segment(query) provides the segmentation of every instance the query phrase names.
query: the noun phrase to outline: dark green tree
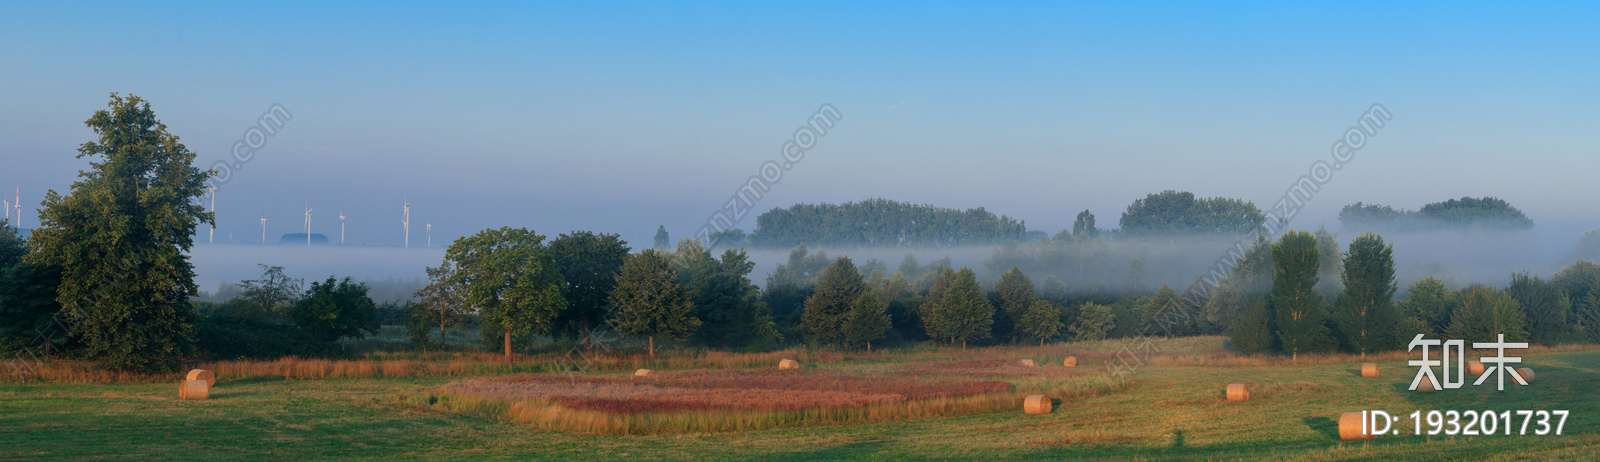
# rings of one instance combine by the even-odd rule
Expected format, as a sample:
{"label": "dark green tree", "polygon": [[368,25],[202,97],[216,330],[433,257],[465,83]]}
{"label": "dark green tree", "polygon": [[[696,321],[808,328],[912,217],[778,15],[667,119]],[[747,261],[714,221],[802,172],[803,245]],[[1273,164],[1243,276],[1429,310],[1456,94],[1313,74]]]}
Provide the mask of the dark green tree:
{"label": "dark green tree", "polygon": [[446,250],[446,263],[456,269],[454,277],[461,288],[464,302],[479,310],[483,319],[485,342],[490,342],[493,335],[502,337],[506,360],[512,359],[512,337],[529,338],[536,335],[547,335],[553,331],[556,319],[568,304],[562,294],[564,283],[558,266],[543,244],[544,236],[523,228],[502,227],[498,229],[486,229],[474,235],[459,238]]}
{"label": "dark green tree", "polygon": [[1273,264],[1271,258],[1271,242],[1263,235],[1258,235],[1257,240],[1236,259],[1229,274],[1220,281],[1201,308],[1202,320],[1209,330],[1215,332],[1231,327],[1236,319],[1241,316],[1250,305],[1250,300],[1268,294],[1272,286]]}
{"label": "dark green tree", "polygon": [[156,117],[149,104],[137,96],[122,97],[113,93],[107,110],[97,111],[86,123],[98,138],[79,147],[78,157],[91,159],[91,169],[81,172],[68,197],[49,190],[40,213],[40,226],[29,239],[29,262],[61,268],[61,280],[56,297],[67,316],[77,323],[73,332],[84,340],[85,356],[99,360],[105,367],[151,372],[169,370],[193,350],[194,335],[190,298],[198,293],[188,255],[198,223],[214,223],[213,215],[196,200],[204,193],[204,182],[213,173],[193,167],[194,156]]}
{"label": "dark green tree", "polygon": [[781,339],[771,314],[762,300],[760,290],[747,277],[755,267],[742,249],[725,249],[720,261],[711,257],[710,252],[695,239],[685,239],[680,241],[673,257],[673,265],[679,276],[680,285],[689,295],[694,308],[694,317],[702,322],[690,340],[699,345],[718,348],[764,349],[775,345]]}
{"label": "dark green tree", "polygon": [[54,267],[23,262],[19,262],[0,270],[0,349],[8,343],[42,341],[41,346],[48,354],[60,349],[67,340],[65,331],[53,329],[56,316],[61,310],[56,291],[60,278],[60,270]]}
{"label": "dark green tree", "polygon": [[1528,341],[1521,310],[1515,299],[1496,288],[1480,285],[1473,285],[1459,292],[1461,305],[1454,314],[1446,331],[1450,338],[1464,340],[1468,343],[1497,341],[1499,334],[1504,334],[1506,341]]}
{"label": "dark green tree", "polygon": [[1344,288],[1338,297],[1332,317],[1348,350],[1365,356],[1367,352],[1383,351],[1395,348],[1391,331],[1398,317],[1393,301],[1397,286],[1394,276],[1393,246],[1385,244],[1381,237],[1369,232],[1358,237],[1350,243],[1348,254],[1343,263],[1342,279]]}
{"label": "dark green tree", "polygon": [[1600,265],[1588,260],[1579,260],[1553,275],[1551,280],[1566,292],[1571,305],[1571,314],[1568,322],[1574,326],[1575,330],[1593,342],[1600,342]]}
{"label": "dark green tree", "polygon": [[726,230],[710,233],[707,240],[708,250],[714,250],[718,248],[727,249],[744,247],[748,241],[748,237],[743,229],[733,228]]}
{"label": "dark green tree", "polygon": [[1104,339],[1113,328],[1115,318],[1110,307],[1090,302],[1079,307],[1077,320],[1069,329],[1076,341]]}
{"label": "dark green tree", "polygon": [[844,327],[845,335],[845,343],[851,347],[864,345],[868,352],[872,352],[871,342],[884,337],[892,325],[892,321],[889,314],[876,295],[864,291],[852,306]]}
{"label": "dark green tree", "polygon": [[1424,322],[1430,333],[1443,333],[1448,325],[1452,314],[1460,304],[1456,293],[1443,284],[1439,279],[1430,276],[1415,282],[1408,287],[1408,298],[1400,303],[1402,317],[1415,317]]}
{"label": "dark green tree", "polygon": [[21,262],[23,257],[28,253],[26,241],[11,224],[9,220],[0,219],[0,270],[4,270]]}
{"label": "dark green tree", "polygon": [[1181,336],[1194,335],[1196,331],[1194,322],[1195,317],[1190,305],[1182,300],[1177,292],[1167,284],[1163,283],[1153,296],[1149,297],[1140,311],[1141,317],[1139,321],[1147,334],[1155,334],[1159,333],[1171,336]]}
{"label": "dark green tree", "polygon": [[975,272],[968,268],[963,268],[948,279],[948,286],[944,288],[935,305],[928,309],[931,315],[930,336],[950,339],[952,343],[960,341],[964,350],[968,341],[990,338],[995,310],[983,293],[977,282]]}
{"label": "dark green tree", "polygon": [[1282,349],[1294,358],[1301,352],[1325,352],[1332,342],[1324,318],[1323,297],[1315,289],[1321,258],[1316,237],[1311,233],[1303,231],[1291,231],[1284,234],[1278,243],[1273,244],[1272,257],[1274,264],[1272,306],[1276,319],[1277,335]]}
{"label": "dark green tree", "polygon": [[687,339],[700,327],[701,321],[693,316],[694,307],[690,297],[679,284],[679,277],[672,267],[669,255],[651,249],[629,256],[616,279],[616,287],[611,296],[611,303],[617,310],[611,320],[616,330],[624,335],[649,338],[649,355],[654,356],[654,340],[658,337],[670,341]]}
{"label": "dark green tree", "polygon": [[863,293],[867,293],[864,282],[856,267],[848,257],[838,257],[823,273],[812,296],[806,300],[802,322],[804,329],[816,343],[827,345],[845,345],[844,325],[849,316],[852,306]]}
{"label": "dark green tree", "polygon": [[[429,342],[430,332],[435,325],[435,313],[425,304],[407,300],[400,308],[404,314],[404,324],[412,344],[420,348],[425,352]],[[440,344],[443,345],[445,338],[441,330]]]}
{"label": "dark green tree", "polygon": [[997,294],[998,308],[993,329],[995,337],[1015,342],[1029,337],[1016,333],[1016,327],[1026,312],[1038,299],[1033,283],[1018,267],[1013,266],[1010,270],[1004,273],[994,284],[994,290]]}
{"label": "dark green tree", "polygon": [[1064,326],[1061,310],[1050,302],[1042,300],[1035,300],[1024,312],[1020,318],[1020,323],[1016,329],[1019,339],[1039,340],[1041,347],[1045,340],[1056,337]]}
{"label": "dark green tree", "polygon": [[1522,311],[1531,340],[1537,343],[1548,345],[1559,343],[1566,338],[1571,329],[1568,323],[1568,316],[1571,309],[1570,297],[1553,281],[1547,281],[1526,272],[1513,273],[1506,294],[1517,301]]}
{"label": "dark green tree", "polygon": [[368,297],[366,284],[356,283],[349,277],[339,280],[331,276],[325,281],[312,283],[304,296],[295,303],[290,313],[295,326],[302,331],[323,351],[330,351],[341,337],[360,337],[366,334],[375,334],[380,326],[376,304]]}
{"label": "dark green tree", "polygon": [[595,233],[590,231],[576,231],[568,234],[563,234],[549,242],[547,250],[554,258],[564,281],[563,294],[569,305],[556,320],[559,329],[582,339],[584,347],[588,348],[592,331],[603,323],[608,311],[607,301],[615,285],[615,278],[631,250],[618,234]]}
{"label": "dark green tree", "polygon": [[1243,353],[1250,354],[1268,353],[1275,350],[1276,342],[1273,326],[1273,315],[1268,297],[1260,295],[1247,299],[1243,314],[1235,318],[1229,329],[1230,340],[1233,346]]}

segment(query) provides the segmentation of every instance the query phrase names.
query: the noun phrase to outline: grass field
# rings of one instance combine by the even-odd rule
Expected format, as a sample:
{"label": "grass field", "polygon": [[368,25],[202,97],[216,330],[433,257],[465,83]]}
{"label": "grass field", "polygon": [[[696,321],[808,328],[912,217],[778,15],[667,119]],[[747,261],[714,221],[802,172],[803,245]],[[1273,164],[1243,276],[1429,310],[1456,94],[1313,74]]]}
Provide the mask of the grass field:
{"label": "grass field", "polygon": [[[462,377],[394,377],[299,379],[221,377],[209,401],[179,401],[173,383],[40,383],[0,385],[0,459],[331,459],[354,458],[496,459],[710,459],[779,460],[824,459],[1052,459],[1107,458],[1154,460],[1256,459],[1289,460],[1407,459],[1592,460],[1600,457],[1600,350],[1525,352],[1525,359],[1539,376],[1534,385],[1498,391],[1487,385],[1425,395],[1404,391],[1414,371],[1400,354],[1378,358],[1384,374],[1376,379],[1359,377],[1359,359],[1341,356],[1305,359],[1299,364],[1220,355],[1220,338],[1182,339],[1184,353],[1160,357],[1129,375],[1130,386],[1107,393],[1062,398],[1056,410],[1048,415],[1024,415],[1019,408],[944,417],[914,417],[863,423],[784,426],[767,430],[604,435],[549,431],[493,413],[444,410],[407,403],[404,397],[427,395]],[[1562,436],[1387,437],[1365,442],[1340,442],[1337,437],[1338,414],[1363,409],[1380,409],[1403,415],[1417,409],[1462,410],[1566,409],[1572,411]],[[871,368],[919,368],[917,362],[975,357],[1040,357],[1042,369],[1059,368],[1059,358],[1072,351],[1092,355],[1115,350],[1102,345],[1072,344],[1043,348],[981,349],[966,353],[915,352],[866,358],[847,356],[807,364],[822,373],[852,373]],[[1253,400],[1239,404],[1223,401],[1222,390],[1227,383],[1251,383]],[[1092,370],[1102,362],[1088,359],[1078,367]],[[1020,387],[1037,378],[1016,377]]]}

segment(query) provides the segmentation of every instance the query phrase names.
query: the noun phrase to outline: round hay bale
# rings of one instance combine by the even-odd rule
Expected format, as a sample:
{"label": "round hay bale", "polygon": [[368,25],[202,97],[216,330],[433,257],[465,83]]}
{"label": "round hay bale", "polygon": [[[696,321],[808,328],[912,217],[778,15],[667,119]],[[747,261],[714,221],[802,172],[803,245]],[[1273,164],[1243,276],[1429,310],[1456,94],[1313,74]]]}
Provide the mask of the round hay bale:
{"label": "round hay bale", "polygon": [[1481,376],[1485,371],[1484,365],[1479,361],[1467,361],[1466,366],[1468,375],[1477,376]]}
{"label": "round hay bale", "polygon": [[798,362],[790,359],[784,359],[780,361],[778,368],[781,370],[795,369],[799,369],[799,365]]}
{"label": "round hay bale", "polygon": [[1063,367],[1075,367],[1077,364],[1077,359],[1073,356],[1068,356],[1063,362]]}
{"label": "round hay bale", "polygon": [[211,371],[200,369],[194,369],[189,371],[185,380],[198,380],[206,382],[207,388],[214,386],[215,380],[214,375]]}
{"label": "round hay bale", "polygon": [[1021,359],[1020,364],[1027,367],[1035,367],[1035,362],[1031,359]]}
{"label": "round hay bale", "polygon": [[1364,363],[1361,368],[1361,376],[1363,377],[1372,378],[1379,377],[1378,365],[1375,363]]}
{"label": "round hay bale", "polygon": [[1535,377],[1534,370],[1525,367],[1525,368],[1516,369],[1516,373],[1522,377],[1527,384],[1533,384]]}
{"label": "round hay bale", "polygon": [[1052,408],[1052,401],[1048,396],[1042,395],[1031,395],[1026,397],[1024,404],[1024,410],[1026,414],[1047,414],[1051,412]]}
{"label": "round hay bale", "polygon": [[1424,379],[1419,382],[1415,391],[1429,393],[1438,391],[1433,385],[1432,381]]}
{"label": "round hay bale", "polygon": [[639,369],[633,374],[637,377],[647,377],[652,375],[653,371],[646,369]]}
{"label": "round hay bale", "polygon": [[190,400],[203,400],[209,398],[209,388],[204,380],[185,380],[180,382],[179,394],[181,399]]}
{"label": "round hay bale", "polygon": [[1231,384],[1226,386],[1226,397],[1228,401],[1245,401],[1249,400],[1249,392],[1248,387],[1244,384]]}
{"label": "round hay bale", "polygon": [[1347,412],[1340,415],[1339,422],[1339,433],[1341,440],[1347,441],[1373,439],[1373,435],[1363,433],[1362,428],[1362,412]]}

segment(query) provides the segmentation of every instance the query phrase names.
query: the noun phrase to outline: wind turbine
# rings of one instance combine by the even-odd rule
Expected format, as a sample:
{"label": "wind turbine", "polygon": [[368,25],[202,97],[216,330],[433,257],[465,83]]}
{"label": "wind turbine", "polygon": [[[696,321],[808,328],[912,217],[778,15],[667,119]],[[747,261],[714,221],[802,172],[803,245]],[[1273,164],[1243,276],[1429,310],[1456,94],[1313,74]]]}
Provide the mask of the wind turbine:
{"label": "wind turbine", "polygon": [[[210,210],[214,215],[215,209],[216,187],[208,187],[211,194],[211,205]],[[208,244],[214,243],[214,235],[215,227],[214,223],[215,217],[213,216],[213,222],[210,228],[210,232],[208,236]]]}
{"label": "wind turbine", "polygon": [[431,247],[431,223],[427,224],[426,223],[427,235],[427,245],[430,249]]}
{"label": "wind turbine", "polygon": [[404,248],[409,248],[409,229],[410,209],[408,201],[404,205],[403,217],[402,221],[405,234],[404,243]]}
{"label": "wind turbine", "polygon": [[265,244],[266,226],[267,219],[264,218],[260,218],[260,222],[262,227],[262,244]]}
{"label": "wind turbine", "polygon": [[20,230],[21,211],[20,208],[20,186],[18,186],[17,189],[15,201],[12,205],[13,205],[15,212],[15,220],[14,224],[16,229]]}
{"label": "wind turbine", "polygon": [[311,232],[310,221],[312,214],[312,209],[308,207],[305,213],[305,223],[306,227],[307,243],[309,247],[311,244]]}
{"label": "wind turbine", "polygon": [[11,211],[11,207],[9,201],[1,201],[4,205],[4,213],[6,214],[5,218],[9,223]]}
{"label": "wind turbine", "polygon": [[341,210],[339,218],[341,222],[341,239],[340,244],[341,246],[345,244],[345,221],[346,217]]}

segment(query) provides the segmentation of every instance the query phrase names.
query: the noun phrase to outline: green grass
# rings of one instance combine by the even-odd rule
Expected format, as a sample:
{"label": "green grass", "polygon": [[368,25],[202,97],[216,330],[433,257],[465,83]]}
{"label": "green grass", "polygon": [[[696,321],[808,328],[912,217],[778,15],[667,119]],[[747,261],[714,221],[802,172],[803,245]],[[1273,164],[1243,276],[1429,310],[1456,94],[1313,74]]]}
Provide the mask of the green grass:
{"label": "green grass", "polygon": [[[219,383],[209,401],[180,401],[172,384],[0,384],[0,458],[7,459],[306,459],[385,458],[464,459],[681,459],[792,460],[837,459],[1098,459],[1183,460],[1238,459],[1306,460],[1551,459],[1592,460],[1600,456],[1600,352],[1556,352],[1525,357],[1539,375],[1534,386],[1509,388],[1503,393],[1488,385],[1425,395],[1403,391],[1414,371],[1401,360],[1382,362],[1383,376],[1374,380],[1358,377],[1359,361],[1296,367],[1145,366],[1131,377],[1138,385],[1124,392],[1066,400],[1052,414],[1035,416],[1006,412],[864,424],[804,427],[734,433],[597,436],[543,431],[481,413],[434,412],[395,402],[394,395],[424,392],[449,382],[451,378],[284,380],[251,379]],[[1350,444],[1336,439],[1338,413],[1377,408],[1404,415],[1416,409],[1467,410],[1569,409],[1573,412],[1562,436],[1430,437],[1406,435]],[[1224,385],[1239,382],[1253,384],[1252,401],[1232,404],[1221,399]]]}

